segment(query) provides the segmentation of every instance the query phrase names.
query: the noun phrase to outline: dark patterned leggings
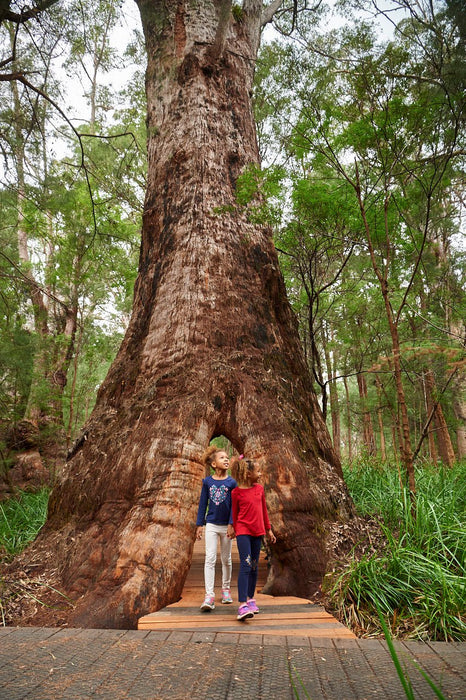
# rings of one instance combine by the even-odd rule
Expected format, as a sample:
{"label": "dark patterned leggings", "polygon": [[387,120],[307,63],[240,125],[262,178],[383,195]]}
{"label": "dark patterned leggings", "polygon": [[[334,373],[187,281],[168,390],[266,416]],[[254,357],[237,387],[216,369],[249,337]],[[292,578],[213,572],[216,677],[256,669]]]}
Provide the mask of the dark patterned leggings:
{"label": "dark patterned leggings", "polygon": [[262,537],[257,537],[249,535],[238,535],[236,539],[240,558],[240,566],[238,578],[238,599],[240,603],[244,603],[249,598],[253,598],[256,586],[258,573],[258,565],[262,541]]}

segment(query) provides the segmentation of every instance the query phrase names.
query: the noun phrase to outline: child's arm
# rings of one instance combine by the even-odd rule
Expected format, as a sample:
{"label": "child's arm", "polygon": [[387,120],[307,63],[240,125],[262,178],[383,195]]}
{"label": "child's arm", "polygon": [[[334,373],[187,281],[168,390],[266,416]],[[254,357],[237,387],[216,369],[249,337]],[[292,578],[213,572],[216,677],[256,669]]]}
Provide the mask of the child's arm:
{"label": "child's arm", "polygon": [[203,526],[205,525],[205,517],[207,508],[209,492],[208,494],[208,488],[204,478],[202,486],[199,503],[197,518],[196,523],[197,527],[196,534],[196,539],[202,539]]}
{"label": "child's arm", "polygon": [[236,536],[233,524],[233,510],[232,501],[233,503],[232,495],[233,489],[237,488],[237,482],[234,480],[232,480],[232,485],[230,493],[230,512],[229,523],[227,529],[227,537],[233,540]]}
{"label": "child's arm", "polygon": [[262,504],[264,521],[266,529],[266,534],[270,542],[273,544],[276,542],[276,538],[272,530],[268,514],[265,497],[265,492],[266,491],[262,490]]}
{"label": "child's arm", "polygon": [[238,511],[238,504],[235,492],[235,490],[233,490],[231,494],[231,512],[232,526],[235,531],[237,521]]}

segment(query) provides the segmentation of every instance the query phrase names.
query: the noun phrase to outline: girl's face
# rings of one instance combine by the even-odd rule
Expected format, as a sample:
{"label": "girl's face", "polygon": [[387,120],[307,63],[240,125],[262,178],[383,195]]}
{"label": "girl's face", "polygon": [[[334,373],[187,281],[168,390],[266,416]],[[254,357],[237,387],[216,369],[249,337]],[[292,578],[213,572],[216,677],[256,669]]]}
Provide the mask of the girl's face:
{"label": "girl's face", "polygon": [[254,468],[250,473],[249,471],[248,480],[251,485],[253,485],[259,481],[262,475],[262,473],[258,465],[254,463]]}
{"label": "girl's face", "polygon": [[229,458],[226,452],[220,451],[215,454],[212,462],[212,466],[217,474],[220,473],[226,473],[228,469],[229,463]]}

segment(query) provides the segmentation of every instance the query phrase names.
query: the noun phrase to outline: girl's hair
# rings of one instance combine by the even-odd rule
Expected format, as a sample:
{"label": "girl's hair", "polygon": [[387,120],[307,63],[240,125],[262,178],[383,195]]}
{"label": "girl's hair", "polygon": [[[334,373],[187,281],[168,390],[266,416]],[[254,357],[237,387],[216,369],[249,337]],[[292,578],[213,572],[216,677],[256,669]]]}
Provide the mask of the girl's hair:
{"label": "girl's hair", "polygon": [[207,468],[213,469],[213,462],[217,453],[225,451],[221,449],[214,445],[211,445],[206,449],[201,458],[202,464]]}
{"label": "girl's hair", "polygon": [[235,456],[230,460],[230,467],[233,478],[237,481],[238,485],[246,485],[248,482],[248,478],[254,469],[255,465],[253,460],[242,458]]}

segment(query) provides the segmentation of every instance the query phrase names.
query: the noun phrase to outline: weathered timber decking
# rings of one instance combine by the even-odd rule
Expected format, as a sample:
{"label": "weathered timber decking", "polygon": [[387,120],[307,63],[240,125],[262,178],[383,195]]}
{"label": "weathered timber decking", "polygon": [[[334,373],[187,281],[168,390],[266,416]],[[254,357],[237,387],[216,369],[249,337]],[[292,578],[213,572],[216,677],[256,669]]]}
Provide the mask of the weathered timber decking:
{"label": "weathered timber decking", "polygon": [[[180,601],[139,619],[138,630],[155,630],[188,631],[199,633],[253,634],[257,636],[270,636],[341,639],[355,639],[355,635],[338,621],[321,606],[313,604],[308,600],[295,597],[275,597],[257,593],[256,600],[261,612],[252,619],[242,622],[236,621],[237,607],[237,589],[236,585],[239,559],[235,541],[232,550],[233,568],[232,585],[233,605],[224,605],[220,603],[221,574],[220,553],[218,553],[216,572],[216,610],[204,614],[198,610],[204,596],[204,540],[195,544],[192,564],[185,583]],[[261,557],[257,591],[264,585],[267,575],[267,565],[265,557]]]}

